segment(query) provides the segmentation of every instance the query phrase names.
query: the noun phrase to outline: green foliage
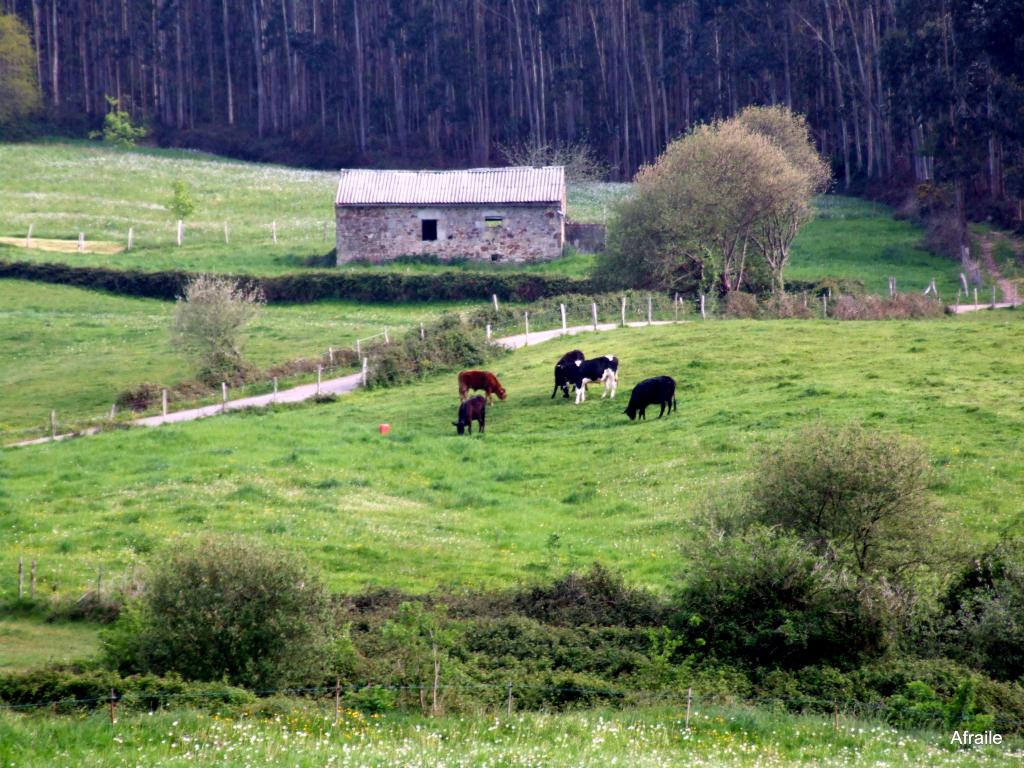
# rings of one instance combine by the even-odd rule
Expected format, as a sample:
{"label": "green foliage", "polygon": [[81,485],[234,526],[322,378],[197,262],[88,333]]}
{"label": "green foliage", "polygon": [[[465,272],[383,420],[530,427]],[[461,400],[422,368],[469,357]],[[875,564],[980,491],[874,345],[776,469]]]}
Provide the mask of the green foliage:
{"label": "green foliage", "polygon": [[101,138],[106,142],[125,149],[133,147],[138,139],[144,138],[149,133],[145,127],[134,125],[130,113],[121,109],[118,99],[107,95],[108,111],[104,117],[104,123],[102,131],[90,133],[90,138]]}
{"label": "green foliage", "polygon": [[172,196],[168,208],[174,215],[176,219],[181,220],[185,219],[193,213],[195,209],[195,204],[187,185],[179,179],[172,182]]}
{"label": "green foliage", "polygon": [[108,662],[122,672],[178,673],[189,680],[224,680],[259,690],[320,679],[327,658],[329,610],[328,598],[317,576],[289,554],[239,540],[211,540],[197,546],[181,547],[163,557],[147,580],[141,602],[131,608],[106,637],[105,652]]}
{"label": "green foliage", "polygon": [[980,668],[999,680],[1020,680],[1024,675],[1024,550],[1019,540],[1011,540],[975,557],[950,585],[943,599],[943,617],[946,631],[945,651]]}
{"label": "green foliage", "polygon": [[808,427],[780,444],[764,450],[751,487],[752,516],[767,526],[779,526],[797,535],[818,555],[849,569],[861,579],[884,578],[897,580],[934,557],[941,516],[929,487],[933,475],[926,449],[915,441],[874,431],[857,424],[836,428],[820,424]]}
{"label": "green foliage", "polygon": [[479,329],[470,327],[457,315],[448,315],[424,330],[423,339],[416,333],[409,333],[399,341],[388,345],[379,345],[374,348],[374,361],[368,377],[368,385],[372,387],[388,387],[406,383],[438,372],[477,367],[498,354],[498,349],[490,345]]}
{"label": "green foliage", "polygon": [[15,14],[0,13],[0,127],[6,126],[29,116],[40,108],[41,103],[35,68],[35,56],[29,31]]}
{"label": "green foliage", "polygon": [[735,659],[758,666],[794,667],[820,663],[848,665],[879,652],[885,643],[880,623],[841,572],[828,567],[796,536],[776,528],[755,525],[728,535],[712,527],[691,546],[690,559],[695,565],[686,571],[679,593],[677,628],[695,643],[706,644],[708,652],[720,659]]}
{"label": "green foliage", "polygon": [[231,279],[208,275],[197,277],[186,286],[183,296],[176,303],[171,332],[173,344],[196,362],[198,379],[212,386],[224,381],[233,381],[245,372],[246,366],[242,355],[241,346],[245,329],[255,318],[263,298],[258,289],[238,284]]}

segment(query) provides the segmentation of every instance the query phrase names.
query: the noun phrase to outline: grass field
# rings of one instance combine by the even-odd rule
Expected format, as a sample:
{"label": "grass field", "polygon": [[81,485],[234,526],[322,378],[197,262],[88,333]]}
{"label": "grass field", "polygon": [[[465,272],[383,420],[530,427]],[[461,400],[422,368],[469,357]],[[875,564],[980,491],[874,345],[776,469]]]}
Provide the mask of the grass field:
{"label": "grass field", "polygon": [[[0,145],[0,236],[24,238],[33,223],[35,237],[76,241],[80,231],[88,238],[125,244],[129,225],[134,228],[135,248],[118,254],[58,253],[0,245],[0,258],[137,268],[272,274],[304,269],[307,258],[320,256],[333,247],[333,203],[337,174],[237,162],[195,152],[150,149],[120,150],[85,141]],[[956,290],[957,266],[920,248],[921,231],[908,222],[893,220],[891,208],[857,199],[831,195],[817,201],[819,215],[795,241],[789,278],[809,281],[829,277],[862,279],[871,292],[885,292],[889,275],[896,276],[900,290],[921,290],[935,277],[941,295],[952,298]],[[615,203],[630,192],[631,185],[587,182],[569,185],[569,217],[579,221],[606,222]],[[175,223],[167,209],[172,181],[180,177],[191,186],[197,209],[187,223],[185,245],[175,247]],[[567,258],[527,267],[532,271],[583,277],[590,270],[594,257],[571,253]],[[352,268],[414,272],[439,271],[448,267],[406,264]],[[487,264],[466,264],[459,269],[488,270],[523,269],[514,265]],[[279,243],[272,243],[271,223],[276,221]],[[228,222],[230,243],[224,244],[224,222]]]}
{"label": "grass field", "polygon": [[558,714],[533,713],[434,718],[392,716],[374,719],[347,710],[338,724],[327,710],[308,709],[275,718],[227,718],[188,711],[123,716],[113,728],[106,713],[61,718],[0,713],[0,762],[25,768],[61,765],[109,768],[124,766],[296,766],[543,766],[547,768],[622,765],[649,768],[683,765],[732,767],[817,766],[879,768],[923,766],[965,768],[1020,765],[1020,743],[1014,742],[953,752],[948,746],[949,734],[897,731],[883,725],[843,718],[837,731],[829,718],[783,715],[742,707],[707,707],[692,713],[689,732],[684,728],[684,713],[676,707]]}
{"label": "grass field", "polygon": [[[1024,410],[1019,394],[1024,358],[1006,353],[1024,343],[1024,314],[1002,311],[933,321],[856,323],[805,321],[727,321],[622,330],[530,347],[491,364],[509,390],[509,399],[490,408],[486,437],[457,438],[451,425],[458,404],[453,376],[443,374],[407,388],[356,393],[331,404],[232,415],[184,425],[118,433],[0,453],[0,522],[6,535],[0,558],[3,592],[10,597],[17,556],[37,558],[43,592],[69,592],[85,586],[101,565],[109,575],[184,537],[241,532],[303,552],[322,568],[336,590],[383,584],[422,591],[439,585],[492,586],[553,574],[598,560],[624,571],[631,582],[667,589],[680,570],[676,546],[702,497],[749,468],[752,450],[815,420],[840,423],[852,419],[924,440],[939,471],[934,489],[950,511],[949,535],[963,543],[988,541],[1024,523],[1024,478],[1019,470]],[[550,396],[551,364],[572,344],[589,354],[614,353],[621,357],[621,392],[614,403],[593,398],[580,408]],[[645,376],[669,372],[680,381],[679,413],[662,420],[631,424],[621,413],[631,385]],[[381,421],[393,426],[389,438],[377,434]]]}
{"label": "grass field", "polygon": [[[75,288],[0,279],[0,356],[6,362],[0,369],[0,442],[44,433],[52,409],[56,409],[63,427],[78,426],[103,417],[120,391],[147,381],[169,386],[192,377],[190,363],[171,347],[169,330],[173,308],[172,303],[108,295]],[[395,334],[458,305],[445,303],[386,306],[333,301],[314,304],[264,307],[251,329],[245,352],[253,364],[263,367],[302,357],[318,357],[330,346],[351,346],[355,339],[379,333],[385,325]]]}
{"label": "grass field", "polygon": [[77,660],[94,655],[99,646],[96,627],[82,622],[64,623],[45,623],[36,619],[19,616],[0,619],[0,673],[38,667],[51,662],[63,662]]}

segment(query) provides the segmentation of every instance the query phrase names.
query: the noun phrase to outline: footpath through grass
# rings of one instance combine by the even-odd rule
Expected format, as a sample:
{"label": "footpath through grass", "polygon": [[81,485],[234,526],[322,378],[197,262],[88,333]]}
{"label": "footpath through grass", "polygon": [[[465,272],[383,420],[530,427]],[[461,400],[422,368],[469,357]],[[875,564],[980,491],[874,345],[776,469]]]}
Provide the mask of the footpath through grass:
{"label": "footpath through grass", "polygon": [[[145,382],[170,386],[193,377],[191,366],[169,343],[173,303],[111,295],[69,287],[0,279],[0,358],[6,362],[0,369],[0,442],[41,435],[48,429],[50,410],[56,410],[63,429],[103,418],[120,392]],[[362,305],[354,302],[332,301],[306,305],[273,305],[264,307],[248,333],[245,356],[260,369],[301,357],[319,357],[331,346],[351,346],[356,339],[380,333],[385,326],[396,335],[461,305],[446,303],[403,305]]]}
{"label": "footpath through grass", "polygon": [[831,766],[845,768],[1020,766],[1021,746],[1015,739],[1001,745],[952,751],[947,733],[901,732],[883,725],[843,718],[837,731],[829,718],[773,714],[768,711],[735,706],[700,708],[691,715],[689,732],[680,707],[554,714],[528,713],[431,718],[393,716],[372,717],[346,710],[338,723],[329,709],[293,708],[274,718],[222,717],[187,710],[123,716],[113,727],[105,711],[79,717],[0,713],[0,762],[25,768],[72,765],[99,768],[145,765],[150,768],[191,765],[234,767],[279,766],[536,766],[573,768],[624,765],[639,768],[677,766],[763,767],[774,766]]}
{"label": "footpath through grass", "polygon": [[[816,420],[839,424],[851,420],[923,440],[938,470],[934,489],[950,511],[949,535],[976,547],[1024,524],[1024,478],[1020,471],[1020,447],[1024,440],[1024,406],[1018,394],[1024,371],[1024,313],[1001,311],[932,321],[853,323],[813,321],[724,321],[621,330],[529,347],[490,364],[510,392],[508,400],[489,407],[486,436],[457,437],[452,423],[459,405],[454,374],[439,375],[412,386],[352,394],[333,403],[235,414],[182,425],[115,433],[0,453],[0,523],[5,533],[0,558],[0,573],[14,574],[18,555],[38,559],[41,591],[72,592],[91,582],[100,566],[110,576],[182,538],[231,533],[254,536],[310,556],[336,590],[380,584],[421,591],[442,585],[500,586],[601,560],[639,584],[668,589],[682,567],[676,547],[702,497],[748,470],[753,450]],[[550,396],[553,363],[572,346],[591,356],[608,353],[621,356],[620,394],[613,403],[594,393],[582,407]],[[679,411],[666,419],[632,423],[621,413],[633,383],[656,374],[671,374],[679,383]],[[387,438],[377,432],[384,421],[392,426]],[[10,597],[13,581],[5,579],[1,590]]]}

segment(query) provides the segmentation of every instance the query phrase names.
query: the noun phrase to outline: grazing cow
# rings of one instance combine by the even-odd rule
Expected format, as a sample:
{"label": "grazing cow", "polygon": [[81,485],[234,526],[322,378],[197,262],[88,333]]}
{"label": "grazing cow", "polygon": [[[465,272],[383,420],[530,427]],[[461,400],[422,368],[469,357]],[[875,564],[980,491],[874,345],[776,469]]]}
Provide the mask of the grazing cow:
{"label": "grazing cow", "polygon": [[496,393],[500,400],[506,400],[506,392],[495,375],[487,371],[467,370],[459,373],[458,378],[460,401],[465,401],[469,390],[481,390],[485,392],[488,402],[491,402],[491,395]]}
{"label": "grazing cow", "polygon": [[600,382],[604,384],[602,399],[607,396],[614,398],[617,388],[617,380],[618,358],[609,355],[588,360],[576,361],[574,366],[569,369],[569,382],[576,387],[576,405],[586,401],[586,384],[593,382]]}
{"label": "grazing cow", "polygon": [[658,417],[664,416],[667,406],[669,414],[676,408],[675,397],[676,381],[668,376],[659,376],[644,380],[635,386],[631,394],[629,402],[624,411],[632,421],[639,415],[639,419],[645,419],[646,406],[658,404],[662,407]]}
{"label": "grazing cow", "polygon": [[554,398],[559,388],[563,390],[563,397],[569,399],[570,368],[575,366],[576,361],[583,361],[585,358],[583,352],[579,350],[572,350],[561,357],[554,369],[554,376],[555,382],[551,398]]}
{"label": "grazing cow", "polygon": [[486,400],[483,396],[477,395],[461,403],[458,413],[458,421],[452,423],[457,429],[458,435],[463,435],[467,428],[470,435],[472,434],[472,421],[476,420],[479,425],[479,433],[483,435],[485,428],[485,422]]}

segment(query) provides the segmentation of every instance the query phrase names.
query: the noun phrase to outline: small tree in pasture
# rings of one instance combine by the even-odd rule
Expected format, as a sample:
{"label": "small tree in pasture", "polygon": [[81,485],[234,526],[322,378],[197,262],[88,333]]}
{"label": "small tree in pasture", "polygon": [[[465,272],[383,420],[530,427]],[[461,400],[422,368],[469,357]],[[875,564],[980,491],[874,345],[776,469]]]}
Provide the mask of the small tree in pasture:
{"label": "small tree in pasture", "polygon": [[172,184],[172,196],[168,207],[174,215],[177,220],[184,220],[194,212],[195,208],[195,203],[187,186],[182,180],[175,180]]}
{"label": "small tree in pasture", "polygon": [[936,536],[941,516],[928,487],[932,473],[925,448],[901,437],[872,432],[854,424],[839,430],[819,425],[807,428],[785,442],[765,451],[751,487],[752,514],[759,522],[788,529],[806,541],[819,555],[842,562],[862,580],[876,578],[899,578],[909,570],[931,561],[935,554]]}
{"label": "small tree in pasture", "polygon": [[456,637],[456,630],[449,624],[445,607],[429,607],[420,602],[402,602],[397,619],[387,622],[383,628],[383,637],[394,645],[402,668],[400,672],[410,686],[419,687],[421,699],[420,703],[425,709],[424,692],[429,687],[431,694],[430,714],[439,714],[441,710],[441,682],[442,666],[452,663],[449,653]]}
{"label": "small tree in pasture", "polygon": [[126,148],[134,146],[137,140],[146,136],[148,132],[146,128],[134,125],[130,113],[121,109],[119,100],[106,95],[106,100],[110,108],[104,118],[103,131],[90,133],[90,138],[101,138],[106,142]]}
{"label": "small tree in pasture", "polygon": [[198,277],[188,284],[184,294],[176,303],[172,328],[172,340],[175,346],[194,359],[200,379],[210,385],[238,376],[245,368],[241,347],[243,332],[247,324],[255,318],[263,298],[259,290],[243,286],[227,278],[204,275]]}
{"label": "small tree in pasture", "polygon": [[35,67],[35,55],[29,33],[25,26],[15,15],[0,13],[0,126],[11,124],[30,115],[38,109],[41,102]]}

